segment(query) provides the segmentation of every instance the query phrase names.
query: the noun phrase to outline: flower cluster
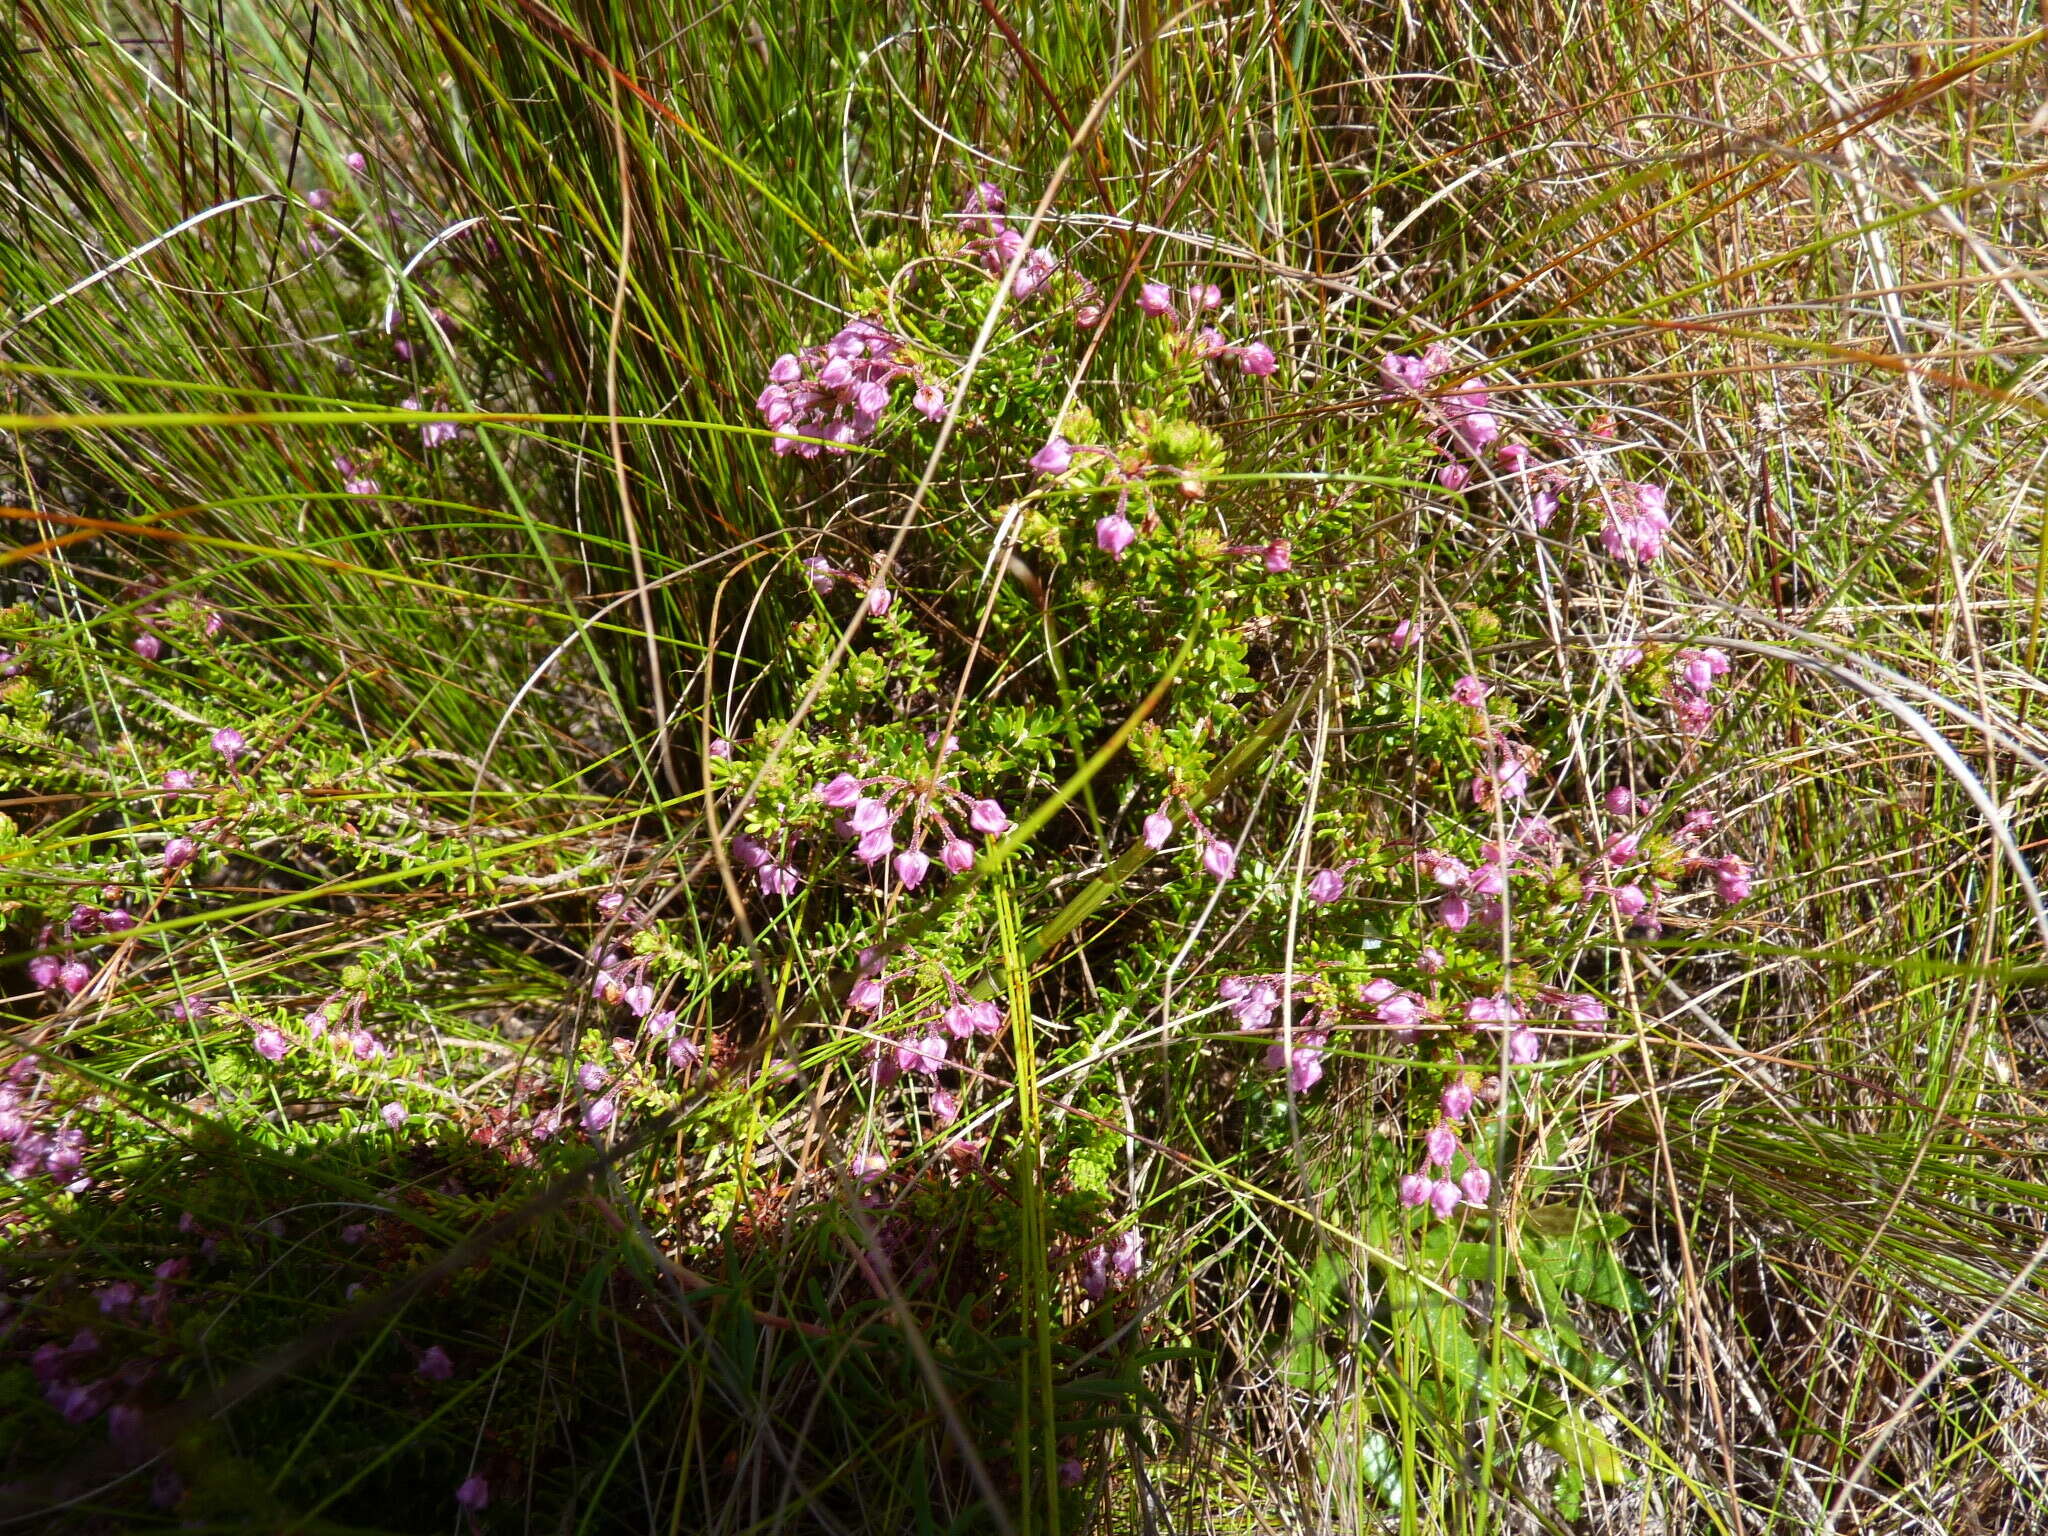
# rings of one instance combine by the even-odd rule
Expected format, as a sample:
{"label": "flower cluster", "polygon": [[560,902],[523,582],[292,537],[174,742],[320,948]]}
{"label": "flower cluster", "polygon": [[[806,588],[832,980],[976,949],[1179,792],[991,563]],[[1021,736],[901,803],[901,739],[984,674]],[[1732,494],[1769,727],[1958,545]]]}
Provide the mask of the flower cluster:
{"label": "flower cluster", "polygon": [[[1286,1075],[1291,1093],[1306,1093],[1323,1077],[1322,1057],[1330,1034],[1319,1025],[1318,1011],[1309,1008],[1287,1033],[1271,1041],[1263,1061],[1267,1068]],[[1219,981],[1218,999],[1237,1019],[1241,1033],[1263,1034],[1272,1028],[1288,979],[1281,975],[1233,975]]]}
{"label": "flower cluster", "polygon": [[[1379,363],[1382,382],[1396,397],[1413,400],[1435,424],[1433,435],[1447,457],[1435,478],[1447,491],[1462,492],[1473,484],[1476,471],[1491,471],[1490,483],[1515,486],[1531,526],[1541,529],[1551,522],[1571,481],[1562,464],[1538,464],[1530,446],[1505,438],[1490,391],[1471,381],[1438,391],[1437,381],[1456,367],[1456,357],[1440,343],[1432,343],[1419,355],[1389,354]],[[1602,543],[1610,557],[1629,563],[1646,565],[1660,557],[1672,527],[1665,489],[1653,484],[1622,481],[1602,486],[1597,497],[1603,514]]]}
{"label": "flower cluster", "polygon": [[[768,382],[755,402],[767,426],[775,432],[772,447],[777,454],[814,458],[821,453],[841,454],[872,437],[890,403],[894,382],[918,373],[898,356],[904,345],[898,338],[869,320],[854,318],[826,343],[777,357],[769,369]],[[947,395],[937,383],[921,379],[912,404],[929,419],[937,421],[947,413]]]}
{"label": "flower cluster", "polygon": [[51,1094],[39,1059],[28,1054],[16,1058],[0,1078],[0,1145],[9,1148],[7,1174],[18,1183],[42,1177],[73,1193],[88,1189],[93,1181],[82,1172],[86,1142],[85,1130],[60,1110]]}
{"label": "flower cluster", "polygon": [[1128,1228],[1107,1242],[1092,1246],[1085,1255],[1081,1280],[1082,1288],[1091,1301],[1100,1302],[1112,1287],[1133,1281],[1141,1270],[1143,1262],[1143,1236],[1134,1228]]}
{"label": "flower cluster", "polygon": [[1682,649],[1675,659],[1669,697],[1682,730],[1691,735],[1703,735],[1710,727],[1717,711],[1709,696],[1716,683],[1730,672],[1731,662],[1726,653],[1717,647]]}
{"label": "flower cluster", "polygon": [[1155,851],[1163,849],[1171,837],[1175,826],[1169,809],[1175,798],[1181,799],[1185,817],[1202,845],[1201,862],[1205,871],[1218,881],[1228,880],[1236,871],[1237,851],[1233,843],[1221,837],[1202,822],[1192,803],[1183,797],[1171,795],[1144,819],[1141,836],[1146,846]]}
{"label": "flower cluster", "polygon": [[[987,837],[1001,836],[1013,825],[997,800],[973,797],[935,777],[919,783],[886,774],[862,778],[843,771],[816,788],[817,799],[830,809],[846,813],[835,824],[841,835],[853,841],[855,858],[870,866],[892,857],[893,872],[904,889],[914,890],[924,882],[934,861],[924,850],[928,833],[939,839],[939,862],[957,876],[971,870],[977,856],[977,846],[956,829],[945,813],[949,803],[970,829]],[[905,847],[897,851],[896,826],[907,815],[911,821]]]}
{"label": "flower cluster", "polygon": [[[867,1052],[872,1079],[881,1086],[907,1075],[934,1078],[948,1065],[953,1043],[999,1037],[1008,1023],[1004,1008],[993,1000],[978,998],[943,966],[912,962],[890,971],[878,950],[871,948],[860,955],[860,974],[845,1000],[849,1008],[876,1019],[887,1010],[887,988],[894,982],[926,979],[936,971],[944,1003],[928,997],[920,1014],[909,1022],[904,1033],[890,1041],[876,1041]],[[933,1112],[938,1124],[948,1125],[959,1115],[957,1096],[942,1088],[933,1093]]]}
{"label": "flower cluster", "polygon": [[1242,345],[1230,345],[1216,327],[1203,323],[1204,314],[1222,307],[1222,293],[1216,284],[1199,284],[1184,290],[1178,302],[1170,285],[1155,280],[1141,283],[1135,304],[1146,315],[1165,320],[1174,330],[1182,346],[1193,355],[1204,360],[1235,359],[1244,374],[1257,377],[1271,377],[1277,370],[1277,358],[1271,347],[1261,340]]}

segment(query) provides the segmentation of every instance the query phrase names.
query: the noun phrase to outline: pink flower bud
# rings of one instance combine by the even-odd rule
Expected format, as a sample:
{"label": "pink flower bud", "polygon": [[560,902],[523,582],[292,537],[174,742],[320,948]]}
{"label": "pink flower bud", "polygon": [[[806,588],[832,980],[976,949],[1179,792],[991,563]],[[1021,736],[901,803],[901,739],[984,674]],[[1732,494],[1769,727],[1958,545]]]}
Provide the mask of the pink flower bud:
{"label": "pink flower bud", "polygon": [[947,870],[956,875],[967,873],[974,865],[976,855],[974,845],[958,837],[949,837],[942,843],[941,860]]}
{"label": "pink flower bud", "polygon": [[865,864],[871,865],[887,857],[894,847],[892,826],[886,825],[861,834],[855,846],[855,857]]}
{"label": "pink flower bud", "polygon": [[1137,531],[1121,511],[1114,511],[1097,520],[1096,529],[1096,540],[1099,548],[1114,559],[1120,560],[1127,549],[1136,541]]}
{"label": "pink flower bud", "polygon": [[1420,643],[1423,637],[1422,626],[1411,620],[1404,619],[1398,622],[1389,633],[1388,642],[1397,648],[1403,648]]}
{"label": "pink flower bud", "polygon": [[158,660],[163,649],[161,639],[153,633],[145,631],[137,636],[131,643],[131,648],[136,655],[145,661],[154,662]]}
{"label": "pink flower bud", "polygon": [[1170,838],[1173,830],[1172,818],[1162,809],[1148,815],[1143,822],[1143,840],[1147,846],[1155,851],[1163,847]]}
{"label": "pink flower bud", "polygon": [[[850,774],[842,772],[818,788],[816,792],[820,801],[829,807],[840,809],[853,808],[862,798],[862,783]],[[867,830],[858,826],[855,830]]]}
{"label": "pink flower bud", "polygon": [[913,848],[898,854],[894,861],[894,869],[898,879],[906,889],[915,889],[923,882],[929,869],[931,861],[921,850]]}
{"label": "pink flower bud", "polygon": [[1218,881],[1227,880],[1234,874],[1236,862],[1236,851],[1230,842],[1220,839],[1211,839],[1202,852],[1202,863],[1205,870]]}
{"label": "pink flower bud", "polygon": [[92,978],[92,971],[83,961],[73,959],[64,962],[58,970],[57,985],[66,995],[75,997],[86,989]]}
{"label": "pink flower bud", "polygon": [[63,962],[54,955],[37,955],[28,962],[28,975],[32,985],[42,989],[48,989],[57,985]]}
{"label": "pink flower bud", "polygon": [[1063,437],[1054,436],[1028,460],[1029,467],[1039,475],[1056,476],[1066,473],[1071,466],[1073,457],[1071,447]]}
{"label": "pink flower bud", "polygon": [[1609,788],[1603,795],[1603,805],[1609,814],[1617,816],[1630,816],[1636,814],[1640,808],[1640,803],[1634,793],[1626,786],[1616,785]]}
{"label": "pink flower bud", "polygon": [[931,1105],[934,1121],[941,1127],[951,1126],[958,1118],[960,1111],[959,1101],[953,1093],[944,1089],[937,1089],[932,1093]]}
{"label": "pink flower bud", "polygon": [[993,799],[981,799],[970,802],[969,823],[973,829],[987,836],[998,836],[1008,831],[1012,824],[999,803]]}
{"label": "pink flower bud", "polygon": [[168,873],[174,872],[191,863],[196,856],[197,844],[189,838],[172,838],[166,843],[162,856],[163,869]]}
{"label": "pink flower bud", "polygon": [[1439,468],[1435,477],[1441,487],[1453,493],[1462,492],[1469,485],[1471,478],[1471,470],[1463,463],[1452,461],[1446,463]]}
{"label": "pink flower bud", "polygon": [[174,768],[166,771],[162,780],[162,788],[165,793],[173,794],[191,791],[197,787],[197,776],[191,770]]}
{"label": "pink flower bud", "polygon": [[866,608],[871,616],[880,617],[888,612],[893,602],[893,595],[889,588],[877,579],[869,585],[866,597]]}
{"label": "pink flower bud", "polygon": [[347,169],[353,174],[361,175],[366,172],[368,164],[366,156],[361,151],[352,151],[344,156],[344,163]]}

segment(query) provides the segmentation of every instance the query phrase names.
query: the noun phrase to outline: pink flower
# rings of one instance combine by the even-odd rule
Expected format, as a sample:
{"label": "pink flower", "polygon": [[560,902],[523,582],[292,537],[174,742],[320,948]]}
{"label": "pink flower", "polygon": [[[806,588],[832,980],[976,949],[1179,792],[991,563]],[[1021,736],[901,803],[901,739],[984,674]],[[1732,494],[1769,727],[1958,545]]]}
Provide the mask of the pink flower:
{"label": "pink flower", "polygon": [[1491,1175],[1485,1167],[1474,1166],[1466,1171],[1459,1180],[1459,1186],[1467,1202],[1476,1207],[1484,1207],[1487,1203],[1491,1189]]}
{"label": "pink flower", "polygon": [[920,849],[909,849],[897,855],[894,861],[894,869],[898,879],[906,889],[915,889],[925,880],[931,861]]}
{"label": "pink flower", "polygon": [[679,1072],[697,1066],[702,1056],[701,1048],[693,1041],[680,1036],[669,1044],[666,1051],[666,1057],[671,1067]]}
{"label": "pink flower", "polygon": [[1470,1085],[1462,1077],[1453,1080],[1443,1091],[1441,1098],[1441,1109],[1446,1121],[1459,1121],[1473,1108],[1474,1094]]}
{"label": "pink flower", "polygon": [[1486,1027],[1518,1022],[1524,1016],[1521,1007],[1510,997],[1503,994],[1475,996],[1467,1001],[1464,1011],[1468,1021]]}
{"label": "pink flower", "polygon": [[444,1382],[451,1379],[455,1373],[452,1360],[442,1346],[432,1345],[423,1351],[417,1366],[417,1374],[428,1380]]}
{"label": "pink flower", "polygon": [[1008,831],[1012,825],[1000,804],[993,799],[980,799],[970,802],[969,823],[973,829],[987,836],[998,836]]}
{"label": "pink flower", "polygon": [[1398,991],[1378,1003],[1374,1014],[1381,1024],[1397,1030],[1409,1030],[1424,1017],[1425,1009],[1421,999],[1412,993]]}
{"label": "pink flower", "polygon": [[1063,437],[1054,436],[1028,460],[1029,467],[1039,475],[1056,476],[1066,473],[1072,465],[1073,456],[1071,447]]}
{"label": "pink flower", "polygon": [[1607,864],[1616,868],[1623,867],[1637,859],[1640,847],[1640,835],[1623,833],[1611,836],[1606,843],[1603,857]]}
{"label": "pink flower", "polygon": [[974,865],[976,854],[975,845],[956,837],[948,837],[942,844],[941,861],[948,871],[956,875],[967,873]]}
{"label": "pink flower", "polygon": [[198,785],[197,775],[190,770],[174,768],[166,771],[162,780],[162,789],[167,795],[193,791]]}
{"label": "pink flower", "polygon": [[1238,358],[1241,369],[1245,374],[1260,377],[1270,377],[1276,372],[1277,360],[1272,348],[1263,342],[1253,342],[1240,349]]}
{"label": "pink flower", "polygon": [[609,1075],[601,1065],[595,1062],[585,1062],[580,1067],[577,1074],[580,1086],[588,1093],[599,1093],[609,1083]]}
{"label": "pink flower", "polygon": [[945,390],[935,383],[925,382],[918,387],[913,398],[913,407],[932,421],[940,421],[946,413],[948,401]]}
{"label": "pink flower", "polygon": [[1344,876],[1334,869],[1322,869],[1309,881],[1306,893],[1309,899],[1320,905],[1328,905],[1340,900],[1345,892]]}
{"label": "pink flower", "polygon": [[1265,569],[1270,573],[1279,574],[1291,571],[1291,545],[1289,540],[1277,540],[1266,546],[1262,556]]}
{"label": "pink flower", "polygon": [[1388,643],[1398,649],[1419,644],[1423,636],[1422,626],[1411,620],[1403,619],[1394,626],[1387,637]]}
{"label": "pink flower", "polygon": [[82,961],[72,958],[60,965],[57,975],[57,987],[68,996],[75,997],[85,990],[92,978],[92,970]]}
{"label": "pink flower", "polygon": [[1525,1026],[1520,1026],[1510,1031],[1507,1040],[1507,1059],[1510,1065],[1528,1065],[1539,1059],[1542,1053],[1542,1041],[1535,1031]]}
{"label": "pink flower", "polygon": [[1636,815],[1643,805],[1628,787],[1621,785],[1614,785],[1603,794],[1603,804],[1608,813],[1619,817]]}
{"label": "pink flower", "polygon": [[716,759],[730,761],[733,757],[733,748],[729,741],[715,736],[709,744],[708,750],[711,757]]}
{"label": "pink flower", "polygon": [[955,1003],[943,1010],[940,1017],[942,1025],[955,1037],[962,1039],[970,1038],[975,1032],[975,1014],[968,1003]]}
{"label": "pink flower", "polygon": [[601,1132],[612,1124],[616,1116],[616,1103],[613,1098],[608,1097],[597,1100],[585,1111],[582,1122],[585,1129],[592,1132]]}
{"label": "pink flower", "polygon": [[162,651],[162,641],[156,634],[145,632],[136,637],[131,643],[131,649],[139,658],[152,662],[158,660]]}
{"label": "pink flower", "polygon": [[1473,675],[1468,674],[1459,678],[1452,686],[1451,695],[1455,702],[1470,707],[1478,707],[1490,693],[1490,687]]}
{"label": "pink flower", "polygon": [[471,1513],[481,1512],[489,1506],[490,1492],[488,1481],[480,1475],[472,1475],[459,1485],[455,1497],[460,1508]]}
{"label": "pink flower", "polygon": [[861,834],[855,848],[855,855],[861,862],[871,865],[887,857],[894,847],[892,826],[886,824],[880,828]]}
{"label": "pink flower", "polygon": [[214,750],[223,757],[231,768],[239,757],[247,752],[247,742],[240,732],[231,727],[223,727],[212,733],[211,744]]}
{"label": "pink flower", "polygon": [[863,1185],[871,1184],[885,1175],[889,1165],[887,1159],[871,1151],[862,1151],[853,1156],[849,1164],[849,1175],[855,1183]]}
{"label": "pink flower", "polygon": [[1136,541],[1137,531],[1122,511],[1113,511],[1098,520],[1096,527],[1096,541],[1099,548],[1114,559],[1121,560],[1125,551]]}
{"label": "pink flower", "polygon": [[960,1105],[956,1095],[946,1089],[940,1088],[933,1091],[931,1098],[932,1113],[935,1123],[942,1128],[952,1125],[959,1117]]}
{"label": "pink flower", "polygon": [[864,977],[853,985],[848,995],[847,1001],[849,1008],[872,1015],[880,1013],[884,1005],[885,995],[884,983],[878,977]]}
{"label": "pink flower", "polygon": [[1468,926],[1472,917],[1472,907],[1464,896],[1453,894],[1444,898],[1438,905],[1437,914],[1439,923],[1455,932]]}
{"label": "pink flower", "polygon": [[1163,316],[1172,311],[1171,288],[1165,283],[1148,281],[1141,284],[1135,300],[1141,311],[1150,316]]}
{"label": "pink flower", "polygon": [[1152,813],[1145,818],[1143,825],[1143,840],[1147,846],[1155,851],[1163,847],[1170,838],[1173,830],[1172,818],[1162,809]]}
{"label": "pink flower", "polygon": [[1750,866],[1737,857],[1729,856],[1714,862],[1710,866],[1718,897],[1724,904],[1733,905],[1748,899],[1752,892],[1752,872]]}
{"label": "pink flower", "polygon": [[1411,1208],[1421,1206],[1429,1200],[1433,1182],[1423,1173],[1415,1172],[1403,1175],[1398,1184],[1398,1195],[1401,1206]]}
{"label": "pink flower", "polygon": [[1731,664],[1725,652],[1718,648],[1685,649],[1677,656],[1677,664],[1682,681],[1696,694],[1703,697],[1711,691],[1715,683],[1729,672]]}
{"label": "pink flower", "polygon": [[1612,890],[1613,905],[1624,919],[1634,919],[1648,907],[1649,901],[1644,892],[1635,884],[1627,884]]}
{"label": "pink flower", "polygon": [[934,1076],[944,1067],[948,1054],[949,1042],[942,1034],[933,1033],[899,1042],[895,1048],[895,1063],[900,1072]]}
{"label": "pink flower", "polygon": [[801,882],[797,871],[792,867],[771,862],[761,865],[756,872],[756,879],[760,889],[764,895],[788,897],[794,894]]}
{"label": "pink flower", "polygon": [[1448,1123],[1438,1122],[1426,1135],[1424,1140],[1425,1166],[1448,1166],[1454,1159],[1459,1149],[1459,1142],[1455,1131]]}
{"label": "pink flower", "polygon": [[870,583],[865,600],[868,613],[875,617],[884,616],[893,604],[893,595],[890,589],[878,579]]}
{"label": "pink flower", "polygon": [[637,1017],[644,1017],[653,1007],[656,997],[655,987],[645,982],[640,982],[626,988],[623,993],[623,1000],[629,1011]]}
{"label": "pink flower", "polygon": [[1438,470],[1435,477],[1438,484],[1448,492],[1459,493],[1466,489],[1471,479],[1471,471],[1469,467],[1456,461],[1450,461],[1442,465]]}
{"label": "pink flower", "polygon": [[281,1060],[291,1049],[290,1041],[282,1032],[273,1026],[258,1027],[254,1035],[253,1045],[257,1053],[273,1063]]}
{"label": "pink flower", "polygon": [[1503,443],[1495,450],[1495,457],[1503,472],[1510,475],[1519,475],[1526,472],[1532,457],[1532,452],[1526,445],[1518,443]]}
{"label": "pink flower", "polygon": [[1216,284],[1195,284],[1186,291],[1191,306],[1201,309],[1214,309],[1220,307],[1222,300],[1221,290]]}
{"label": "pink flower", "polygon": [[1605,519],[1601,535],[1604,548],[1614,559],[1646,564],[1660,557],[1671,525],[1664,488],[1649,484],[1624,482],[1609,489],[1605,499]]}
{"label": "pink flower", "polygon": [[1228,880],[1234,872],[1236,863],[1236,851],[1231,843],[1222,839],[1211,839],[1204,848],[1202,855],[1202,865],[1209,874],[1219,881]]}
{"label": "pink flower", "polygon": [[1558,1004],[1567,1019],[1576,1023],[1591,1025],[1604,1024],[1608,1018],[1608,1010],[1600,1000],[1589,995],[1579,994],[1567,994],[1558,999]]}
{"label": "pink flower", "polygon": [[1429,1193],[1429,1203],[1432,1213],[1439,1219],[1448,1219],[1456,1210],[1461,1201],[1462,1192],[1457,1183],[1447,1177],[1433,1183]]}
{"label": "pink flower", "polygon": [[381,1107],[380,1116],[389,1129],[395,1131],[405,1124],[409,1117],[409,1112],[403,1104],[392,1100]]}

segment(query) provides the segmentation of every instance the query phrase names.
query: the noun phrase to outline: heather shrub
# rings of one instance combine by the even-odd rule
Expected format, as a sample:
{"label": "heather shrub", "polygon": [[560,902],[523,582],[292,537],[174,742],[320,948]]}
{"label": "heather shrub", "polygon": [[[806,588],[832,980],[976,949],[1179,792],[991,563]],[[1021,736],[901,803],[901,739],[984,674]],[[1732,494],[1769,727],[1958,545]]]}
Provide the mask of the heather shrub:
{"label": "heather shrub", "polygon": [[[2031,882],[2032,614],[1955,559],[1956,501],[1937,539],[1823,391],[1796,403],[1843,453],[1825,474],[1779,444],[1767,517],[1742,500],[1719,382],[1778,367],[1631,351],[1678,300],[1656,241],[1617,262],[1629,315],[1548,294],[1558,230],[1646,192],[1628,175],[1582,205],[1513,179],[1501,238],[1419,142],[1374,187],[1413,200],[1394,237],[1295,176],[1289,218],[1376,265],[1339,277],[1257,216],[1213,129],[1257,155],[1289,113],[1249,105],[1214,49],[1284,74],[1302,145],[1335,143],[1330,101],[1367,109],[1338,19],[1184,18],[1102,70],[1103,17],[1034,12],[1045,62],[1093,105],[1032,133],[953,112],[956,87],[1016,104],[1060,98],[1008,21],[933,12],[908,81],[869,17],[831,14],[871,51],[844,59],[796,18],[707,14],[673,36],[639,13],[484,6],[343,12],[324,51],[264,12],[208,23],[208,46],[306,70],[196,224],[133,169],[198,166],[181,134],[222,108],[94,93],[113,14],[41,10],[43,105],[18,122],[21,197],[144,253],[83,283],[46,235],[18,259],[40,299],[12,316],[9,602],[0,618],[0,905],[14,983],[0,1043],[2,1504],[48,1528],[469,1529],[1820,1529],[1857,1514],[1937,1527],[1974,1501],[2022,1529],[2039,1479],[1985,1469],[2034,1425],[2039,1203],[2020,1035],[2047,917]],[[1201,195],[1138,212],[1111,188],[1165,171],[1182,141]],[[1545,131],[1416,88],[1465,145]],[[1988,412],[1952,432],[2017,456],[2033,430]],[[844,84],[830,113],[788,68],[800,57]],[[1827,498],[1842,509],[1793,538],[1776,523]]]}

